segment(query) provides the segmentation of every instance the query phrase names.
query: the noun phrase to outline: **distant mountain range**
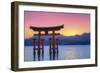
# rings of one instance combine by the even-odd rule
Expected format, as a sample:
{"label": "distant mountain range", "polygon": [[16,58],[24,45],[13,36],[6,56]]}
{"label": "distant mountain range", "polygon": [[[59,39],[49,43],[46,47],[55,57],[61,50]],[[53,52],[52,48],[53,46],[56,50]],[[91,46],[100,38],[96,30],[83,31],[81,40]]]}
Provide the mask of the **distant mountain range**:
{"label": "distant mountain range", "polygon": [[[58,44],[61,45],[85,45],[90,44],[90,33],[85,33],[81,35],[72,36],[68,36],[58,35],[57,34],[56,39],[58,39]],[[25,46],[29,46],[33,45],[33,38],[39,39],[38,38],[38,36],[34,36],[28,39],[26,39],[25,38],[24,43]],[[52,38],[52,36],[41,36],[42,39],[45,39],[44,43],[45,45],[49,45],[49,38]]]}

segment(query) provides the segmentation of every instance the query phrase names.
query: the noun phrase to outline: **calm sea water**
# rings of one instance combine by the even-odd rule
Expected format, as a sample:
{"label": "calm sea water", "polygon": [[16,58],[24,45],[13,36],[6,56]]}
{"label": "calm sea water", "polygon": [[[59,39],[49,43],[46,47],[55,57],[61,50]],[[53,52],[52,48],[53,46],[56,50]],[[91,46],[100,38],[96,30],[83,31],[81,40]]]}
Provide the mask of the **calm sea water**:
{"label": "calm sea water", "polygon": [[24,53],[24,61],[40,61],[55,60],[63,60],[78,59],[85,59],[90,58],[90,45],[61,45],[60,47],[59,45],[58,53],[50,53],[49,50],[49,46],[45,46],[44,49],[44,54],[40,53],[39,55],[37,52],[37,50],[35,54],[34,55],[33,46],[25,46]]}

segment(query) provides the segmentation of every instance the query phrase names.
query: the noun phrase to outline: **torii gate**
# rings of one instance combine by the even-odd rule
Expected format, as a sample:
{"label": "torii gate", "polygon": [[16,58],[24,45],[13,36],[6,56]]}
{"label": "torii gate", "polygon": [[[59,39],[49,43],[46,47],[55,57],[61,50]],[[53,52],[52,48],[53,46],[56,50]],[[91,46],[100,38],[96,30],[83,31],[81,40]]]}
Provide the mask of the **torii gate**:
{"label": "torii gate", "polygon": [[[55,35],[59,35],[61,33],[55,33],[55,31],[57,31],[61,29],[62,28],[64,28],[64,25],[59,25],[61,26],[48,27],[38,27],[30,26],[30,29],[34,30],[32,31],[37,31],[39,33],[35,34],[34,35],[34,36],[38,36],[38,48],[37,49],[39,53],[42,49],[42,53],[44,53],[44,39],[39,38],[43,35],[51,35],[53,37],[49,39],[50,47],[50,53],[51,51],[55,52],[56,49],[58,53],[58,39],[55,38]],[[33,39],[33,42],[34,48],[33,49],[35,53],[36,47],[36,39]],[[46,34],[41,33],[43,30],[45,33]],[[47,32],[52,31],[52,33],[51,34]],[[39,47],[42,46],[42,48]]]}

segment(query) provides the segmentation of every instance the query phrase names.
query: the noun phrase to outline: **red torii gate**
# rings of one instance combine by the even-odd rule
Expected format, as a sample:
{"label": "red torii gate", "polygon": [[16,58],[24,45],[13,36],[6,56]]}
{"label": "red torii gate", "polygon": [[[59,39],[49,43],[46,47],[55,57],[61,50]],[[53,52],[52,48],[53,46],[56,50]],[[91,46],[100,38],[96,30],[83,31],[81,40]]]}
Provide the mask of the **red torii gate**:
{"label": "red torii gate", "polygon": [[[32,31],[37,31],[39,33],[35,34],[34,35],[34,36],[38,36],[38,52],[40,52],[41,48],[42,50],[42,54],[44,51],[44,39],[39,38],[43,35],[51,35],[53,37],[49,39],[50,47],[50,51],[54,50],[52,51],[55,52],[56,47],[58,52],[58,41],[57,43],[58,39],[55,38],[55,35],[59,35],[61,33],[55,33],[55,31],[57,31],[61,29],[62,28],[64,28],[64,25],[59,25],[61,26],[48,27],[38,27],[30,26],[30,29],[34,30]],[[35,53],[36,47],[36,39],[33,39],[34,51]],[[45,33],[46,34],[41,33],[43,30]],[[52,33],[51,34],[47,32],[52,31]],[[40,47],[42,44],[42,48],[41,47],[40,49]]]}

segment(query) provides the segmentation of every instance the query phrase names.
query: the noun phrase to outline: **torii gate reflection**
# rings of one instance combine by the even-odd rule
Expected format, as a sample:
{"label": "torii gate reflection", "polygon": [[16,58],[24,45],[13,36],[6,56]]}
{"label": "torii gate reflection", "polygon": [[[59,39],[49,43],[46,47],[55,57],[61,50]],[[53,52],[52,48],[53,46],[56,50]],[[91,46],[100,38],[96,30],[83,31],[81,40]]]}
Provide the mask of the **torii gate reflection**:
{"label": "torii gate reflection", "polygon": [[[55,55],[59,56],[58,55],[58,39],[55,38],[56,35],[60,35],[60,33],[55,33],[55,31],[57,31],[61,29],[62,28],[64,28],[64,25],[59,25],[61,26],[47,27],[38,27],[30,26],[30,29],[34,30],[32,31],[37,31],[38,33],[39,34],[34,34],[34,36],[38,36],[38,39],[35,39],[34,37],[33,42],[33,47],[34,45],[33,49],[34,61],[36,60],[36,50],[37,50],[38,59],[40,62],[40,55],[42,55],[42,61],[44,58],[44,43],[45,39],[41,39],[41,36],[44,35],[51,35],[52,37],[53,38],[49,38],[49,49],[50,47],[49,52],[50,58],[48,59],[53,60],[55,60]],[[36,48],[36,42],[38,42],[38,47]],[[44,34],[40,33],[43,31],[46,33]],[[52,33],[51,34],[47,32],[52,31]]]}

